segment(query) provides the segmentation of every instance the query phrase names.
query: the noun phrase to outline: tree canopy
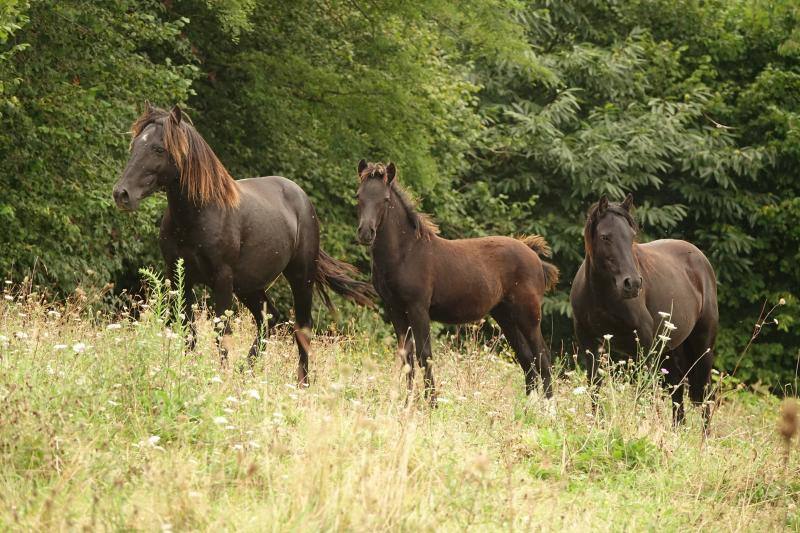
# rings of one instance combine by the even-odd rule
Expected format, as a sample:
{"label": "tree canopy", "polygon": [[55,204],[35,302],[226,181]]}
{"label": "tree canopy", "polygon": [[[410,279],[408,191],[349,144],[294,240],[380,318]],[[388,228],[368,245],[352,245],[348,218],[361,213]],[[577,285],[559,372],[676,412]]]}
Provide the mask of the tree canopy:
{"label": "tree canopy", "polygon": [[164,199],[151,199],[134,215],[116,212],[109,193],[127,158],[128,128],[146,100],[165,106],[179,102],[235,177],[281,174],[300,183],[315,202],[323,224],[323,243],[331,252],[368,267],[366,252],[355,245],[355,164],[361,158],[396,161],[402,181],[415,191],[423,208],[435,215],[445,236],[540,233],[550,241],[564,281],[546,304],[553,317],[553,342],[571,346],[568,285],[581,261],[583,213],[602,193],[618,199],[633,191],[644,240],[669,237],[691,240],[707,253],[718,274],[722,322],[718,367],[733,368],[763,305],[787,300],[740,366],[737,377],[777,388],[794,380],[800,347],[796,321],[800,283],[800,197],[795,172],[800,166],[800,7],[792,0],[653,0],[543,1],[487,0],[402,2],[349,0],[279,2],[263,0],[104,0],[100,2],[11,0],[0,6],[0,240],[0,271],[16,278],[33,274],[38,282],[67,293],[80,284],[113,281],[120,287],[134,284],[138,266],[159,263],[155,234]]}

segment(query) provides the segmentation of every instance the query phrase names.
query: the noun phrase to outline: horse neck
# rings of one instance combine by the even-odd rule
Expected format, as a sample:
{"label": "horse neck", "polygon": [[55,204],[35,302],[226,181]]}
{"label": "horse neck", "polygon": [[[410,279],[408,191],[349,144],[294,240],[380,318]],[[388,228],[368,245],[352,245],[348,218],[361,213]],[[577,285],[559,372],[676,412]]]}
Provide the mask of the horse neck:
{"label": "horse neck", "polygon": [[190,201],[180,185],[180,180],[176,177],[166,188],[169,211],[172,218],[181,227],[190,226],[197,221],[201,212],[202,208],[196,206]]}
{"label": "horse neck", "polygon": [[394,264],[403,259],[417,241],[417,231],[412,225],[405,207],[396,197],[396,193],[392,191],[384,219],[377,230],[375,241],[372,248],[373,261],[382,264]]}

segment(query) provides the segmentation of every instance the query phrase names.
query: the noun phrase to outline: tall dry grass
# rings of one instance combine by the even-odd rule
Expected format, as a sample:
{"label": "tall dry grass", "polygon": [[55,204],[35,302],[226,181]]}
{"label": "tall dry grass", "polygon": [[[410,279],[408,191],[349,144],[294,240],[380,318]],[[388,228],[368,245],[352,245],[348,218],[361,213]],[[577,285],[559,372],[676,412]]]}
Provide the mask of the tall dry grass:
{"label": "tall dry grass", "polygon": [[181,329],[163,322],[172,305],[168,287],[161,286],[142,313],[107,318],[92,311],[91,297],[83,294],[55,306],[42,302],[41,296],[9,286],[0,310],[0,528],[14,530],[130,529],[155,530],[521,530],[671,530],[688,529],[753,530],[800,529],[798,455],[784,455],[784,442],[776,431],[778,400],[742,392],[728,395],[716,412],[708,437],[703,439],[699,411],[689,409],[686,425],[673,430],[670,405],[659,386],[627,371],[626,364],[610,367],[594,413],[582,371],[562,369],[553,400],[524,396],[522,374],[498,339],[440,340],[434,347],[439,406],[430,410],[420,398],[406,403],[405,381],[392,339],[359,322],[337,336],[319,336],[313,340],[312,387],[299,390],[294,384],[297,353],[286,326],[267,341],[263,356],[252,370],[242,364],[255,331],[247,315],[233,315],[235,348],[227,369],[219,366],[214,343],[215,324],[204,315],[199,319],[198,350],[184,355]]}

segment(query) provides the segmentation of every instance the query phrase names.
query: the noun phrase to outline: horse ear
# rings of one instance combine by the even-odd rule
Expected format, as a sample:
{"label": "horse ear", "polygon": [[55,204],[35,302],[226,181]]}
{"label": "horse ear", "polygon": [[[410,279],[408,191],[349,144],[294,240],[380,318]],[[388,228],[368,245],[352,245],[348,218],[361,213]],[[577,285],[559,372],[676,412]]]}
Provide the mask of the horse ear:
{"label": "horse ear", "polygon": [[395,179],[396,175],[396,167],[394,163],[390,162],[386,167],[385,175],[386,177],[387,184],[392,182]]}
{"label": "horse ear", "polygon": [[365,159],[361,159],[358,164],[358,171],[359,177],[367,167],[367,163]]}
{"label": "horse ear", "polygon": [[602,195],[598,203],[598,207],[597,211],[599,215],[600,215],[604,214],[608,207],[608,199],[606,195],[604,195],[606,194]]}
{"label": "horse ear", "polygon": [[153,113],[155,109],[154,107],[149,100],[145,100],[144,105],[145,112],[149,114]]}
{"label": "horse ear", "polygon": [[629,193],[620,205],[624,209],[628,212],[632,212],[631,211],[633,207],[633,197],[632,193]]}
{"label": "horse ear", "polygon": [[170,112],[170,119],[175,125],[180,124],[183,115],[182,111],[177,104],[173,106]]}

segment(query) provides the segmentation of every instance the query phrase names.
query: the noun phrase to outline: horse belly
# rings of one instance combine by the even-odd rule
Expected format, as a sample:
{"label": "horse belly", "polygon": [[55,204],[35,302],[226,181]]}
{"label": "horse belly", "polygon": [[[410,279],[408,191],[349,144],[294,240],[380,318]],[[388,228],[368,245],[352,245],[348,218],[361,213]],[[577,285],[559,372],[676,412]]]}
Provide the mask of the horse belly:
{"label": "horse belly", "polygon": [[487,290],[479,290],[458,295],[449,295],[450,297],[443,299],[434,298],[430,308],[430,315],[433,320],[440,322],[452,324],[460,324],[478,321],[488,315],[492,308],[494,307],[496,298],[491,297]]}
{"label": "horse belly", "polygon": [[234,285],[240,290],[258,290],[273,282],[286,268],[291,258],[291,251],[271,243],[265,242],[262,247],[243,250],[234,275]]}

